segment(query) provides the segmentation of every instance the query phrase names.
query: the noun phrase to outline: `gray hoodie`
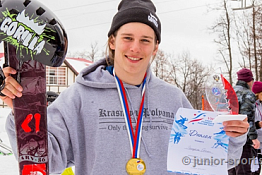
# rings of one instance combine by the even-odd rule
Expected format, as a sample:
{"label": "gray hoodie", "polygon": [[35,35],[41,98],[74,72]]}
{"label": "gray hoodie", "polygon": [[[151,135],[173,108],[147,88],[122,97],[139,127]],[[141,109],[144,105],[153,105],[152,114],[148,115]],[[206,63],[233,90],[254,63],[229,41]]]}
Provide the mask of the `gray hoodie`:
{"label": "gray hoodie", "polygon": [[[49,167],[51,173],[61,173],[66,167],[75,165],[75,175],[123,175],[127,174],[125,168],[127,161],[132,157],[128,135],[126,129],[125,121],[114,78],[105,68],[106,64],[105,60],[103,59],[84,69],[77,78],[75,83],[66,90],[62,92],[55,102],[50,105],[47,112],[48,120]],[[193,108],[182,91],[173,85],[167,83],[155,77],[149,69],[147,75],[147,86],[145,94],[144,113],[141,147],[140,150],[140,157],[146,162],[146,175],[158,175],[173,174],[167,172],[167,153],[169,140],[171,129],[176,111],[181,107],[186,108]],[[141,87],[124,84],[127,94],[133,125],[135,128],[135,123],[134,116],[137,117],[138,112],[141,100]],[[246,140],[246,135],[235,138],[230,138],[228,156],[232,159],[239,159],[242,152],[242,147]],[[6,127],[13,150],[16,151],[16,143],[13,116],[10,114],[7,120]]]}

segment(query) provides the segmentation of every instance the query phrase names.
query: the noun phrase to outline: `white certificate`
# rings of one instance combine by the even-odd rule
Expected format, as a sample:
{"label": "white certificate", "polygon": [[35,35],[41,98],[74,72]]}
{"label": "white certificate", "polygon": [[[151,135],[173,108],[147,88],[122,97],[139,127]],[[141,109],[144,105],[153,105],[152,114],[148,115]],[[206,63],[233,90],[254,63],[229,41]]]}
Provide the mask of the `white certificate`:
{"label": "white certificate", "polygon": [[216,175],[227,174],[227,155],[229,138],[224,132],[222,123],[213,122],[214,118],[219,114],[215,112],[197,110],[191,109],[180,108],[177,112],[174,121],[171,132],[169,143],[167,159],[167,171],[171,172],[175,172],[179,174],[202,175]]}

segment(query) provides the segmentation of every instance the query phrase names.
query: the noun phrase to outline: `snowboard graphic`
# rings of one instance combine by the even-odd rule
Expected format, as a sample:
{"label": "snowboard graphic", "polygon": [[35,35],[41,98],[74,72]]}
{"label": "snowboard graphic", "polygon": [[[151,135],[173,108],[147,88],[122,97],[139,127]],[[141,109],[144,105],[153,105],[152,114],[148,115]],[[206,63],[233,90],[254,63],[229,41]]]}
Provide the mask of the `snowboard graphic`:
{"label": "snowboard graphic", "polygon": [[0,8],[0,42],[4,41],[5,63],[4,67],[9,66],[15,69],[17,72],[13,77],[23,88],[22,97],[13,99],[13,107],[17,140],[17,151],[20,175],[49,175],[48,164],[48,148],[47,125],[47,114],[46,110],[47,106],[46,93],[46,66],[59,67],[63,63],[67,50],[68,43],[67,36],[63,27],[55,15],[46,7],[36,0],[32,1],[28,0],[2,0]]}
{"label": "snowboard graphic", "polygon": [[16,130],[17,134],[18,153],[18,158],[19,164],[20,174],[24,175],[35,174],[48,175],[48,161],[47,152],[48,148],[47,141],[47,130],[46,107],[46,66],[39,62],[34,60],[31,60],[23,62],[17,59],[16,53],[16,49],[12,46],[9,45],[8,48],[9,57],[9,61],[10,67],[14,68],[18,73],[14,77],[20,84],[23,88],[23,96],[20,98],[15,98],[13,101]]}

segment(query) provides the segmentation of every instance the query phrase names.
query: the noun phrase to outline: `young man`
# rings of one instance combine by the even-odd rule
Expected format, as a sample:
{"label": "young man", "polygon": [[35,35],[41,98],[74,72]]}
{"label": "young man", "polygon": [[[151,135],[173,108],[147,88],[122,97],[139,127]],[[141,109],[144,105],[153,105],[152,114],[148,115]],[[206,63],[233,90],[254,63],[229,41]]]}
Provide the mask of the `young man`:
{"label": "young man", "polygon": [[[108,57],[97,62],[84,69],[76,79],[76,83],[60,94],[54,103],[48,107],[48,119],[50,172],[59,173],[67,167],[75,165],[75,174],[80,175],[121,175],[134,173],[139,174],[160,175],[168,175],[167,168],[167,154],[169,139],[175,113],[180,107],[187,108],[193,108],[182,91],[176,87],[161,80],[154,76],[150,69],[150,64],[157,52],[161,37],[161,23],[155,12],[156,8],[150,0],[124,0],[119,3],[118,11],[114,18],[108,34]],[[228,159],[239,159],[245,142],[248,123],[244,121],[230,121],[224,123],[224,129],[230,137]],[[21,87],[10,76],[6,81],[6,85],[2,92],[8,96],[4,99],[10,105],[10,97],[20,97],[22,92]],[[16,144],[13,117],[10,113],[6,126],[13,149],[16,150]],[[5,75],[16,73],[10,68],[5,68]]]}

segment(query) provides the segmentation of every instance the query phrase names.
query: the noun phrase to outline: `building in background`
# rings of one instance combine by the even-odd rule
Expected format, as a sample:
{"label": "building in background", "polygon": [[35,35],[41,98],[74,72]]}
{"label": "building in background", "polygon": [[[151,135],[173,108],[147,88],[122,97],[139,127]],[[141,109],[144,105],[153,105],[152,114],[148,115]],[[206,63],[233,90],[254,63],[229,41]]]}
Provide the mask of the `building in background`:
{"label": "building in background", "polygon": [[47,86],[46,91],[51,91],[55,92],[59,94],[68,87],[75,82],[76,77],[81,70],[86,67],[93,63],[92,62],[88,60],[81,58],[66,58],[63,64],[59,67],[48,67],[47,65],[46,72],[46,82]]}
{"label": "building in background", "polygon": [[[76,77],[81,70],[86,67],[93,63],[92,62],[88,60],[81,58],[70,58],[66,57],[64,63],[59,67],[51,67],[47,66],[46,69],[46,82],[47,88],[46,86],[46,91],[51,91],[55,92],[59,94],[75,82]],[[4,62],[4,53],[0,53],[0,66],[2,66]],[[0,108],[2,108],[6,107],[6,106],[2,100],[0,98]]]}

